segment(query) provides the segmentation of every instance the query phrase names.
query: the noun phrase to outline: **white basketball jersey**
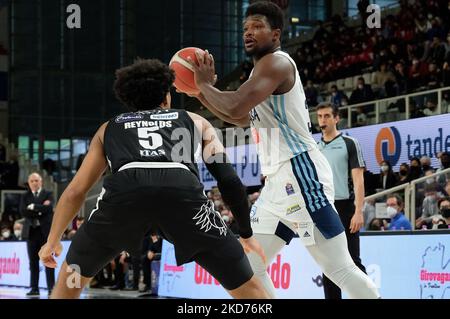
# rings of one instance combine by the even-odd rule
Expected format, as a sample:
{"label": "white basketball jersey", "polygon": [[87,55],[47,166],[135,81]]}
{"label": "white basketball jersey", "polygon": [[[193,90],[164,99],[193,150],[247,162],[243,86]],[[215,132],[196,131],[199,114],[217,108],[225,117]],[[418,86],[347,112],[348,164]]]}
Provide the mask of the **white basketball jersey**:
{"label": "white basketball jersey", "polygon": [[281,95],[271,95],[264,101],[253,109],[250,113],[251,125],[254,142],[256,144],[260,162],[262,174],[266,176],[271,175],[276,173],[281,164],[302,153],[313,149],[317,149],[317,145],[311,134],[310,127],[311,127],[309,113],[303,88],[297,68],[295,63],[287,53],[281,51],[277,51],[273,54],[285,56],[291,62],[295,69],[295,84],[289,92]]}

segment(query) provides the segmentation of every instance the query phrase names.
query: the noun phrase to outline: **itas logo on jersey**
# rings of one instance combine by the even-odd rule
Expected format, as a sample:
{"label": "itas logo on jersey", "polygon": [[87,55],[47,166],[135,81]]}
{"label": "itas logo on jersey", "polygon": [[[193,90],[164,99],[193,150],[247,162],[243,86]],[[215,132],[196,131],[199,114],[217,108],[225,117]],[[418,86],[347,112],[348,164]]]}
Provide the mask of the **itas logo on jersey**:
{"label": "itas logo on jersey", "polygon": [[179,113],[177,112],[173,112],[175,113],[163,114],[154,114],[149,117],[153,120],[174,120],[179,118]]}
{"label": "itas logo on jersey", "polygon": [[140,120],[144,118],[145,117],[141,114],[131,113],[124,113],[126,114],[122,114],[116,117],[115,122],[118,123],[122,123],[131,121]]}

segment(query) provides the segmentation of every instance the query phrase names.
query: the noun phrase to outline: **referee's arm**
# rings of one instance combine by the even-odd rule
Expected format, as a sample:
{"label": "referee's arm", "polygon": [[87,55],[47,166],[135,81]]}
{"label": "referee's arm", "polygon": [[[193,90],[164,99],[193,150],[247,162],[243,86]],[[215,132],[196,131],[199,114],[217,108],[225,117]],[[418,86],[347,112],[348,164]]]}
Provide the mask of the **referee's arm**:
{"label": "referee's arm", "polygon": [[354,168],[351,170],[355,199],[355,212],[351,220],[350,227],[351,233],[357,233],[364,224],[363,212],[364,198],[365,191],[364,188],[364,179],[363,175],[364,171],[364,168]]}
{"label": "referee's arm", "polygon": [[349,158],[349,164],[351,171],[353,185],[353,189],[355,198],[355,211],[350,223],[350,229],[351,233],[357,233],[364,224],[363,210],[365,190],[364,187],[364,171],[365,163],[362,155],[362,151],[360,145],[356,139],[347,137],[346,141]]}

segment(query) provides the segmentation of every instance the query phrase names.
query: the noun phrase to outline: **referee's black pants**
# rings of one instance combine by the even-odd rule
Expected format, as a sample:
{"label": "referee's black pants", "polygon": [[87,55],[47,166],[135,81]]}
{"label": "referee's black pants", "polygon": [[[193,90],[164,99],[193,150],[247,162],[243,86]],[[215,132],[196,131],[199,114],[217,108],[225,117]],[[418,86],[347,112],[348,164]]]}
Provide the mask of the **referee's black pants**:
{"label": "referee's black pants", "polygon": [[[351,220],[355,211],[354,201],[349,199],[350,200],[337,200],[334,202],[335,206],[345,230],[348,245],[348,249],[353,260],[358,268],[360,268],[366,274],[366,270],[364,266],[361,262],[360,253],[360,245],[359,232],[354,233],[350,233],[350,226]],[[325,299],[342,299],[341,289],[336,285],[327,277],[323,273],[323,283],[324,289]]]}

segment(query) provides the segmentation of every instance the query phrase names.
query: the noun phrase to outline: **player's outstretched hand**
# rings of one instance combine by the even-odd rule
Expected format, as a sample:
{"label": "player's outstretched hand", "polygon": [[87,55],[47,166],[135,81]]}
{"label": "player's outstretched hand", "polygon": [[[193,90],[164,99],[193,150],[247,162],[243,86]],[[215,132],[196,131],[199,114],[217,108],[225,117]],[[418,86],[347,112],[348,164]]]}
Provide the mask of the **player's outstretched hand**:
{"label": "player's outstretched hand", "polygon": [[249,253],[253,251],[261,257],[265,265],[266,263],[266,257],[263,249],[258,241],[253,237],[251,237],[244,239],[245,238],[240,238],[240,242],[244,249],[245,253]]}
{"label": "player's outstretched hand", "polygon": [[57,257],[61,254],[62,250],[62,246],[60,242],[58,242],[55,244],[49,244],[48,242],[43,246],[42,246],[39,252],[39,257],[40,259],[46,267],[50,268],[54,268],[58,267],[56,262],[55,257]]}

